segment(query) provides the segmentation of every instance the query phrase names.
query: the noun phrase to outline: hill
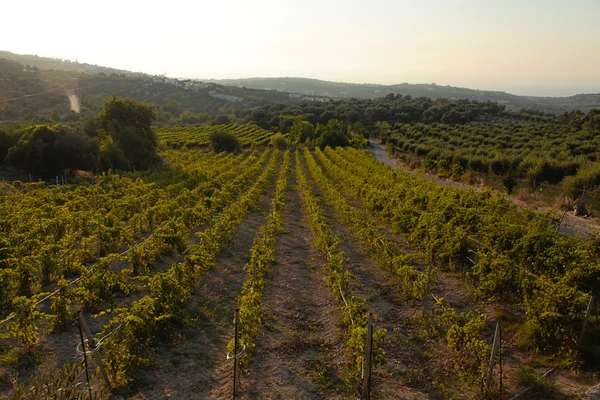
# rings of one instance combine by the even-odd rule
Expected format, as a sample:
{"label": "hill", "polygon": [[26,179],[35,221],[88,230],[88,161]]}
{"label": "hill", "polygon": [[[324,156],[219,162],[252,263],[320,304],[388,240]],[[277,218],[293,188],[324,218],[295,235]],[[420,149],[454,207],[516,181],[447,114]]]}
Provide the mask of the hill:
{"label": "hill", "polygon": [[213,80],[217,83],[249,88],[281,91],[306,95],[328,96],[339,98],[372,98],[383,97],[391,93],[419,97],[457,99],[465,99],[481,101],[493,101],[507,106],[508,109],[518,110],[523,108],[555,113],[579,109],[586,111],[592,108],[600,107],[600,94],[584,94],[567,97],[543,97],[514,95],[507,92],[478,90],[433,84],[413,84],[405,83],[394,85],[362,84],[333,82],[306,78],[285,77],[281,78],[253,78]]}
{"label": "hill", "polygon": [[139,73],[107,67],[67,60],[63,59],[43,57],[35,55],[25,55],[17,54],[7,51],[0,51],[0,59],[4,59],[18,62],[26,66],[35,67],[39,69],[65,71],[93,74],[103,73],[107,75],[113,74],[131,76],[147,76],[147,74]]}
{"label": "hill", "polygon": [[[76,113],[81,113],[84,118],[93,114],[101,109],[105,97],[114,94],[157,105],[161,122],[168,122],[178,118],[182,112],[189,111],[193,113],[232,114],[235,109],[255,107],[259,105],[279,104],[292,101],[288,94],[270,91],[230,87],[213,83],[205,84],[188,80],[189,84],[195,83],[194,87],[186,87],[186,81],[171,79],[158,80],[148,75],[119,70],[33,56],[22,56],[0,51],[0,121],[34,120],[43,123],[53,109],[57,109],[62,119],[73,120],[79,119]],[[70,98],[76,101],[80,106],[73,114]],[[10,55],[11,59],[2,59],[2,55]]]}

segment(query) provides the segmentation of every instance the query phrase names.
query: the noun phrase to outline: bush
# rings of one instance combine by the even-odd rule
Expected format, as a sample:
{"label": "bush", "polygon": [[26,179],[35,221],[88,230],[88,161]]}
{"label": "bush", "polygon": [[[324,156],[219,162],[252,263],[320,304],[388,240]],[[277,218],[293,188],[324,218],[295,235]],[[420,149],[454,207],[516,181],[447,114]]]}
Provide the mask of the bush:
{"label": "bush", "polygon": [[5,161],[9,165],[19,168],[27,172],[47,176],[57,175],[64,170],[73,169],[92,170],[96,164],[99,150],[97,141],[59,127],[52,127],[45,125],[36,125],[27,129],[25,133],[14,146],[9,149]]}
{"label": "bush", "polygon": [[232,133],[220,131],[215,131],[210,136],[210,141],[213,151],[218,152],[222,152],[224,151],[229,152],[235,152],[239,151],[241,147],[238,138],[234,135]]}
{"label": "bush", "polygon": [[600,165],[594,164],[588,167],[580,169],[575,176],[567,177],[563,182],[564,187],[567,195],[574,199],[576,199],[582,196],[585,190],[590,190],[600,184]]}
{"label": "bush", "polygon": [[288,140],[280,133],[278,133],[271,137],[270,144],[272,146],[278,149],[283,150],[287,149],[289,145]]}

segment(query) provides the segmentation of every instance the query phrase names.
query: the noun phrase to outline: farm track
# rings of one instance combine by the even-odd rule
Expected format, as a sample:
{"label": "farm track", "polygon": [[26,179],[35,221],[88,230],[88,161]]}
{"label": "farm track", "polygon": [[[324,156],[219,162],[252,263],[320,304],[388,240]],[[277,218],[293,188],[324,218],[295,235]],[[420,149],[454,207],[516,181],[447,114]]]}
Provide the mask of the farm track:
{"label": "farm track", "polygon": [[[337,389],[343,385],[343,366],[344,360],[339,323],[341,316],[334,299],[324,280],[324,275],[320,268],[320,257],[318,252],[311,244],[313,239],[306,216],[298,212],[302,207],[298,186],[294,184],[288,189],[283,221],[283,233],[276,238],[276,263],[273,267],[264,294],[264,308],[268,311],[267,328],[258,342],[256,350],[247,368],[247,378],[243,378],[241,398],[258,399],[297,398],[310,399],[341,398]],[[293,166],[290,179],[294,180],[295,173]]]}
{"label": "farm track", "polygon": [[[550,211],[555,214],[557,218],[562,219],[559,232],[565,235],[576,237],[585,237],[600,233],[600,226],[597,219],[587,219],[576,216],[571,212],[563,215],[563,211],[548,206],[536,207],[514,197],[505,194],[505,198],[514,204],[520,209],[532,209],[536,212],[542,213]],[[417,175],[416,171],[411,170],[401,163],[389,157],[383,145],[370,139],[368,151],[374,155],[377,160],[395,169],[399,168],[406,172]],[[423,178],[444,186],[452,187],[464,190],[470,190],[481,191],[482,187],[440,178],[434,175],[426,173]]]}
{"label": "farm track", "polygon": [[189,316],[189,325],[182,329],[180,342],[162,345],[156,349],[156,368],[148,371],[146,376],[140,382],[140,394],[144,397],[132,397],[150,400],[172,397],[177,399],[222,398],[229,398],[231,391],[231,363],[226,361],[226,349],[228,341],[233,337],[232,321],[237,302],[237,298],[245,278],[243,267],[249,258],[255,234],[264,222],[274,190],[273,185],[275,177],[273,177],[266,192],[261,198],[259,205],[244,220],[236,230],[230,243],[223,248],[214,266],[201,277],[201,282],[196,289],[186,307],[186,312]]}

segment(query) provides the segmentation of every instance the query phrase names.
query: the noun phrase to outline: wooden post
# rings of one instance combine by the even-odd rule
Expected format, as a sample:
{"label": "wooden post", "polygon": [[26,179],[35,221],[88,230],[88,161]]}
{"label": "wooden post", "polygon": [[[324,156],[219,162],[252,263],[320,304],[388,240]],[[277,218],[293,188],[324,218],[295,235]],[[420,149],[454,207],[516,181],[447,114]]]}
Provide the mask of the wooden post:
{"label": "wooden post", "polygon": [[582,343],[583,339],[590,315],[595,302],[595,297],[596,296],[592,295],[589,301],[584,319],[584,320],[581,332],[579,337],[578,344],[579,345],[583,344]]}
{"label": "wooden post", "polygon": [[492,381],[493,369],[495,362],[496,355],[498,350],[500,338],[500,323],[497,321],[492,349],[489,363],[485,389],[486,393],[489,394],[490,386]]}
{"label": "wooden post", "polygon": [[373,316],[370,311],[368,321],[368,326],[366,342],[365,351],[365,356],[363,360],[363,367],[362,394],[361,398],[365,400],[369,400],[371,392],[371,378],[372,358],[373,324],[372,320]]}
{"label": "wooden post", "polygon": [[90,382],[88,370],[89,369],[88,364],[86,350],[85,341],[83,337],[82,328],[81,322],[78,326],[79,330],[80,338],[83,352],[85,371],[86,380],[89,392],[90,398],[90,400],[92,400],[92,395]]}
{"label": "wooden post", "polygon": [[500,369],[499,374],[499,379],[500,389],[499,387],[500,395],[500,400],[504,399],[503,398],[503,354],[502,333],[502,327],[500,323],[499,332],[499,365]]}
{"label": "wooden post", "polygon": [[557,223],[557,229],[556,227],[555,233],[558,233],[561,225],[562,225],[562,223],[567,213],[567,212],[566,208],[560,220],[559,221],[558,225]]}
{"label": "wooden post", "polygon": [[234,362],[233,385],[233,399],[235,400],[237,396],[238,386],[239,362],[238,354],[238,350],[239,342],[238,344],[239,328],[239,308],[236,308],[235,312],[234,329]]}
{"label": "wooden post", "polygon": [[86,321],[81,310],[79,310],[78,315],[81,326],[88,340],[90,347],[92,355],[95,359],[101,372],[103,378],[108,389],[111,390],[111,384],[108,376],[103,366],[101,356],[97,351],[97,347],[95,342],[92,336]]}

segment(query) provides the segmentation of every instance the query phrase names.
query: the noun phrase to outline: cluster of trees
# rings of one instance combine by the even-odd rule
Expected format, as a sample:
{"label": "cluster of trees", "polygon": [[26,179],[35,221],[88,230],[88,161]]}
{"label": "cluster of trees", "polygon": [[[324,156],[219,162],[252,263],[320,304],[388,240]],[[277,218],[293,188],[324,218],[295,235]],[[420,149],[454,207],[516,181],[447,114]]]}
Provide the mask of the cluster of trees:
{"label": "cluster of trees", "polygon": [[480,119],[502,116],[505,112],[504,106],[491,102],[480,102],[464,100],[456,100],[420,98],[391,94],[385,97],[374,99],[362,99],[332,100],[328,102],[313,102],[305,101],[289,104],[282,104],[264,105],[235,112],[235,117],[244,122],[252,122],[264,128],[276,128],[284,131],[285,127],[290,125],[290,116],[303,116],[306,120],[314,125],[318,123],[326,124],[329,120],[334,119],[350,124],[360,122],[366,126],[373,127],[378,121],[410,123],[422,122],[426,123],[443,122],[452,124],[463,123]]}
{"label": "cluster of trees", "polygon": [[482,123],[478,122],[456,125],[438,123],[428,124],[421,123],[413,124],[378,122],[376,126],[375,133],[391,146],[394,151],[407,157],[420,159],[424,167],[430,170],[451,171],[458,174],[468,171],[511,177],[515,179],[526,179],[532,183],[543,182],[554,184],[559,183],[570,175],[578,178],[569,180],[573,190],[580,190],[585,184],[589,188],[597,184],[594,171],[598,170],[597,163],[600,159],[600,110],[591,109],[587,114],[579,111],[562,114],[554,122],[532,123]]}
{"label": "cluster of trees", "polygon": [[39,176],[48,177],[70,170],[90,170],[95,171],[113,168],[121,169],[149,167],[161,162],[157,154],[158,139],[152,127],[156,119],[156,112],[153,106],[137,102],[132,99],[112,96],[105,100],[104,109],[93,119],[89,121],[84,132],[67,125],[34,125],[19,131],[0,132],[0,155],[5,164]]}

